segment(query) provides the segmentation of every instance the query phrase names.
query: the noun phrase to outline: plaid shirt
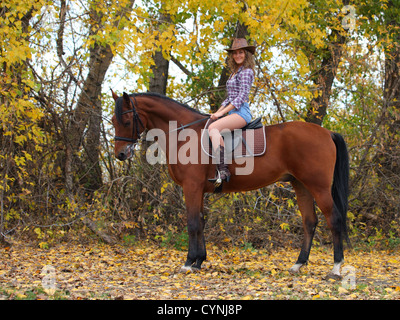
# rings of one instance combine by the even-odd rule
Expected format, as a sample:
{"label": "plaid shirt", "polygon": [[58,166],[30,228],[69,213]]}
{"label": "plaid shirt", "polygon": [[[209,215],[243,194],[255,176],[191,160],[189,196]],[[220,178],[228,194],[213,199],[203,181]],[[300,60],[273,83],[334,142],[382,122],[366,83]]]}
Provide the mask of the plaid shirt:
{"label": "plaid shirt", "polygon": [[238,110],[242,105],[242,104],[249,101],[249,94],[252,84],[254,80],[254,71],[251,69],[244,69],[241,66],[238,71],[235,75],[230,77],[226,84],[228,96],[222,103],[223,108],[231,103]]}

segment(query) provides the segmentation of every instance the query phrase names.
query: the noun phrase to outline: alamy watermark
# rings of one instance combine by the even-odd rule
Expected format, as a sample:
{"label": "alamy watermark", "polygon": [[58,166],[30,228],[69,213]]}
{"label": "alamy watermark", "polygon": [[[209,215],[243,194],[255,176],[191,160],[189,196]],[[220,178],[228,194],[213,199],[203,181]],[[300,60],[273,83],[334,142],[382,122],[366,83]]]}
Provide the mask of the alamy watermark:
{"label": "alamy watermark", "polygon": [[349,266],[344,266],[342,269],[342,278],[341,285],[344,289],[349,290],[349,289],[354,290],[356,287],[356,268],[352,266],[348,265]]}
{"label": "alamy watermark", "polygon": [[56,291],[57,287],[56,276],[56,270],[54,266],[50,265],[46,265],[42,268],[41,273],[42,276],[43,274],[42,282],[42,286],[45,292],[49,295],[53,295]]}
{"label": "alamy watermark", "polygon": [[[146,151],[146,159],[149,164],[175,164],[216,164],[219,162],[219,156],[216,151],[211,148],[208,133],[208,129],[202,129],[200,133],[191,128],[180,129],[177,125],[177,121],[170,121],[169,126],[168,135],[162,129],[152,129],[147,132],[146,136],[146,140],[154,143],[149,146]],[[255,140],[254,135],[248,134],[245,142],[242,141],[242,129],[237,129],[229,133],[224,135],[224,140],[226,157],[226,164],[234,163],[239,166],[235,168],[235,175],[248,175],[252,173],[254,169],[254,157],[250,155],[243,157],[241,146],[243,142],[250,150],[254,147]],[[236,141],[236,147],[232,147],[235,143]]]}
{"label": "alamy watermark", "polygon": [[348,31],[351,32],[355,29],[356,25],[356,10],[354,6],[350,5],[345,5],[341,10],[342,13],[347,15],[345,16],[344,16],[341,23],[343,28]]}

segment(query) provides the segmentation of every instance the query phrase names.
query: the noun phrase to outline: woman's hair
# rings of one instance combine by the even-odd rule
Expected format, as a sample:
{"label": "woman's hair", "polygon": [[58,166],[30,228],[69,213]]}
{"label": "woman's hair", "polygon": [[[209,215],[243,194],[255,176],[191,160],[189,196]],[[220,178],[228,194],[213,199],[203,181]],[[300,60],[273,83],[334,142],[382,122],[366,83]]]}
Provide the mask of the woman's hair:
{"label": "woman's hair", "polygon": [[[255,71],[255,60],[253,54],[247,50],[244,49],[245,55],[245,59],[243,65],[243,66],[245,69],[249,68]],[[237,71],[239,67],[233,58],[233,51],[231,52],[229,52],[227,61],[228,69],[233,73],[237,72]]]}

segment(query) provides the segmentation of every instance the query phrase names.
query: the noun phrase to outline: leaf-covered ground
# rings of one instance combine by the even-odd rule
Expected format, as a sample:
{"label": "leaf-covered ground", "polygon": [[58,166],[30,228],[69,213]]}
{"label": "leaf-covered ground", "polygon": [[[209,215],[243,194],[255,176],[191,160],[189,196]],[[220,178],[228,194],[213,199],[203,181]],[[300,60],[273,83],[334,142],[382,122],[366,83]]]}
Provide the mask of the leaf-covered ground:
{"label": "leaf-covered ground", "polygon": [[[400,299],[400,263],[399,251],[347,251],[343,274],[344,280],[324,280],[325,276],[332,266],[332,250],[326,247],[313,248],[308,266],[303,267],[299,275],[291,275],[287,270],[297,258],[298,250],[290,248],[281,249],[270,252],[259,250],[244,250],[240,248],[220,249],[210,245],[208,249],[208,259],[204,262],[202,272],[183,274],[178,271],[185,260],[186,252],[147,244],[132,246],[96,244],[92,246],[76,245],[58,245],[47,250],[16,243],[12,248],[0,248],[0,299],[244,299]],[[55,292],[47,284],[51,275]]]}

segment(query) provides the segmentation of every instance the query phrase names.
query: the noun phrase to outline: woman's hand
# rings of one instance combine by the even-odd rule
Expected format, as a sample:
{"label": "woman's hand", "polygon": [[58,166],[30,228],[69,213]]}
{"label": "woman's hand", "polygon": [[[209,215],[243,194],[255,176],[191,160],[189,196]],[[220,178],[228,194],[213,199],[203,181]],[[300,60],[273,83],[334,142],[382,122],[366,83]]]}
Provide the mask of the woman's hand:
{"label": "woman's hand", "polygon": [[212,114],[211,113],[210,119],[212,120],[216,120],[220,118],[223,114],[220,112],[218,111],[216,112]]}
{"label": "woman's hand", "polygon": [[225,114],[229,112],[235,108],[235,106],[231,104],[228,105],[224,107],[222,105],[216,112],[210,115],[210,119],[212,120],[216,120],[223,116]]}

